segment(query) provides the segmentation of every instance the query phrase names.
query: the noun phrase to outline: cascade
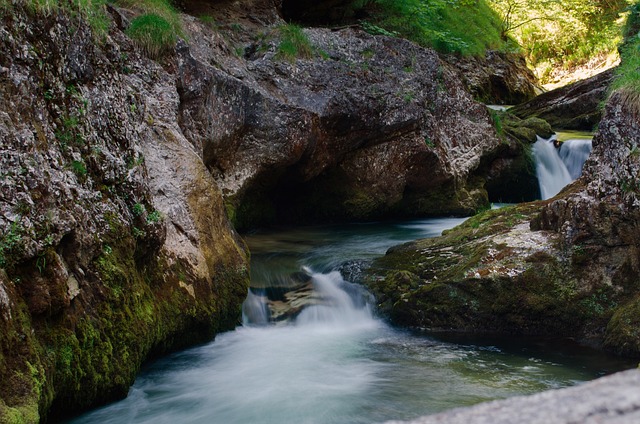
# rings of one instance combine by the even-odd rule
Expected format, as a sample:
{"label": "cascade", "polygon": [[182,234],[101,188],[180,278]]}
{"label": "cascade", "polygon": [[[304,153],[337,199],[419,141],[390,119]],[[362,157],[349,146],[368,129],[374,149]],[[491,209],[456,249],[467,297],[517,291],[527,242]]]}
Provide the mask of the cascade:
{"label": "cascade", "polygon": [[591,152],[592,148],[592,139],[569,139],[562,143],[558,152],[560,157],[567,168],[571,176],[574,180],[580,177],[583,166]]}
{"label": "cascade", "polygon": [[541,195],[542,199],[548,199],[556,195],[567,185],[579,177],[582,171],[583,165],[590,153],[592,144],[590,139],[570,139],[562,143],[559,149],[554,146],[555,136],[548,139],[539,138],[533,146],[533,151],[536,162],[536,172],[539,182]]}
{"label": "cascade", "polygon": [[242,305],[242,317],[243,325],[264,325],[269,323],[269,313],[265,297],[256,293],[251,289],[249,289],[247,296]]}
{"label": "cascade", "polygon": [[[561,344],[555,339],[552,345],[532,345],[528,338],[521,347],[513,336],[502,342],[458,334],[449,342],[417,332],[391,328],[372,313],[369,305],[375,304],[362,286],[345,281],[335,265],[346,260],[364,258],[373,251],[380,256],[392,245],[422,237],[432,237],[461,222],[457,217],[406,222],[355,225],[345,232],[345,226],[297,229],[251,236],[254,283],[243,306],[244,325],[235,330],[217,335],[214,341],[161,359],[145,368],[125,399],[73,419],[72,424],[115,424],[208,423],[267,424],[296,423],[319,424],[366,424],[397,419],[404,420],[482,401],[527,394],[574,384],[601,375],[604,371],[622,369],[621,364],[610,369],[605,358],[576,355],[576,346],[570,346],[571,354],[553,354]],[[287,321],[271,319],[279,303],[301,301],[304,294],[304,308]],[[294,287],[295,297],[277,289]],[[315,271],[300,266],[311,263]]]}

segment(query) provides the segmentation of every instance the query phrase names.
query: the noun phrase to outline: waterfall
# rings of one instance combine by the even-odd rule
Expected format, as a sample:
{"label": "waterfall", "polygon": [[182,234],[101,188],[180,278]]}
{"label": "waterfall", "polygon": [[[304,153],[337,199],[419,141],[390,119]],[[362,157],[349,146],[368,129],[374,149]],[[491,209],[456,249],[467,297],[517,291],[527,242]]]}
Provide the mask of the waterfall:
{"label": "waterfall", "polygon": [[559,150],[559,155],[563,162],[566,166],[573,180],[577,179],[581,175],[583,166],[591,152],[592,148],[592,143],[591,139],[569,139],[562,143]]}
{"label": "waterfall", "polygon": [[536,172],[539,182],[542,199],[548,199],[556,195],[567,185],[579,177],[582,171],[582,168],[591,150],[591,139],[571,139],[563,142],[559,150],[554,146],[555,136],[549,139],[539,138],[533,146],[533,151],[536,162]]}
{"label": "waterfall", "polygon": [[[327,274],[316,273],[312,275],[312,279],[314,290],[321,301],[317,304],[306,307],[299,315],[296,319],[296,325],[355,326],[362,324],[371,324],[373,320],[371,312],[367,304],[362,302],[354,302],[353,295],[358,295],[357,291],[350,290],[348,293],[341,285],[352,284],[343,280],[341,273],[334,271]],[[360,307],[356,306],[358,304],[362,305]]]}
{"label": "waterfall", "polygon": [[251,326],[268,324],[273,316],[269,307],[269,301],[273,302],[274,310],[282,310],[282,302],[290,302],[292,309],[301,309],[292,321],[298,326],[320,325],[328,327],[370,324],[374,321],[367,296],[368,292],[360,287],[344,280],[341,274],[337,270],[326,274],[314,273],[309,270],[305,269],[311,278],[312,290],[305,290],[294,292],[301,295],[290,297],[286,295],[274,302],[264,292],[256,293],[254,289],[250,289],[242,307],[243,317],[243,324]]}
{"label": "waterfall", "polygon": [[252,289],[248,289],[248,294],[242,305],[242,320],[244,325],[264,325],[269,323],[269,312],[265,296],[256,294]]}

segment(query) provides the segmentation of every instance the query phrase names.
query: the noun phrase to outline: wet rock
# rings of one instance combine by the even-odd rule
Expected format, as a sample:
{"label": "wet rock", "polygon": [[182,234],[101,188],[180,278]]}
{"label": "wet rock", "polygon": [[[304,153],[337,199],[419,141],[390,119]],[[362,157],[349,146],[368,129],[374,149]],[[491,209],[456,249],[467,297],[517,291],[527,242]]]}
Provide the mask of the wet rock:
{"label": "wet rock", "polygon": [[70,19],[64,12],[45,14],[27,12],[20,3],[12,3],[10,15],[4,15],[0,27],[0,62],[7,71],[0,76],[0,352],[0,422],[34,422],[51,419],[125,396],[141,364],[149,357],[207,339],[220,330],[236,326],[248,281],[246,254],[227,220],[220,192],[193,145],[187,140],[178,123],[180,99],[174,74],[142,56],[114,24],[103,42],[97,43],[89,26],[80,19]]}
{"label": "wet rock", "polygon": [[521,118],[536,117],[546,120],[553,128],[575,130],[592,131],[600,120],[602,116],[600,105],[605,100],[608,88],[614,77],[614,69],[610,69],[590,78],[541,94],[535,98],[512,108],[508,111]]}
{"label": "wet rock", "polygon": [[607,103],[603,119],[593,141],[594,149],[584,168],[582,177],[549,201],[526,204],[478,215],[439,238],[413,242],[390,250],[386,256],[374,262],[367,283],[375,291],[383,309],[399,324],[419,327],[526,334],[550,334],[571,337],[623,355],[640,357],[640,336],[636,330],[638,305],[640,265],[638,259],[639,190],[635,181],[640,172],[640,156],[633,140],[640,140],[640,126],[632,93],[623,90],[613,94]]}

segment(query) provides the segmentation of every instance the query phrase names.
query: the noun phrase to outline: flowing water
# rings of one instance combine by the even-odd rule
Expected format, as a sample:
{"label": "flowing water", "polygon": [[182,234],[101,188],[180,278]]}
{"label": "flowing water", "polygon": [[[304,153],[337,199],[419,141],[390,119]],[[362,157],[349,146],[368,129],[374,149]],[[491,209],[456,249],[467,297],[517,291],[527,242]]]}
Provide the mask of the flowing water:
{"label": "flowing water", "polygon": [[418,334],[393,328],[376,316],[359,286],[346,282],[337,270],[348,260],[367,260],[380,255],[390,246],[416,238],[434,236],[462,220],[453,218],[394,223],[358,224],[347,226],[332,226],[259,233],[246,237],[252,252],[252,279],[256,289],[272,284],[286,284],[288,274],[302,270],[311,275],[314,289],[325,299],[324,303],[304,309],[292,323],[266,325],[265,307],[257,296],[250,295],[245,306],[246,325],[218,336],[213,342],[169,356],[148,366],[140,374],[126,399],[78,417],[72,423],[172,423],[269,424],[304,423],[323,424],[383,422],[390,419],[408,419],[463,405],[572,385],[634,365],[560,340],[504,339],[476,338],[458,334]]}
{"label": "flowing water", "polygon": [[554,146],[555,136],[549,139],[538,138],[537,142],[533,146],[533,150],[536,161],[536,172],[538,177],[542,199],[548,199],[556,195],[567,185],[576,179],[581,175],[583,166],[592,150],[592,142],[590,136],[583,136],[576,134],[561,134],[565,136],[574,136],[571,138],[564,139],[559,135],[557,139],[561,141],[559,149]]}

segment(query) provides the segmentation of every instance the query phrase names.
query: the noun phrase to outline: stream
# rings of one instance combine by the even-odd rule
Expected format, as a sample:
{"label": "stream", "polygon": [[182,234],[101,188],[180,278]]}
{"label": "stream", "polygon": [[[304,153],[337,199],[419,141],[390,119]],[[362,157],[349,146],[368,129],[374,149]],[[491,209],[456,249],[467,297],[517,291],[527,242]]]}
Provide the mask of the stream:
{"label": "stream", "polygon": [[[302,270],[311,275],[314,288],[326,301],[305,309],[291,322],[268,325],[248,319],[234,331],[221,334],[210,343],[174,354],[146,366],[139,375],[127,398],[73,419],[72,423],[174,423],[269,424],[300,423],[317,424],[377,423],[392,419],[407,419],[480,402],[568,386],[634,366],[632,362],[607,355],[565,340],[504,338],[455,334],[424,334],[394,328],[377,316],[366,293],[361,287],[345,281],[337,269],[344,269],[344,261],[366,261],[383,254],[392,245],[419,238],[436,236],[464,220],[456,218],[441,218],[410,221],[285,229],[258,232],[245,237],[252,253],[252,282],[254,290],[283,283],[291,273]],[[265,306],[245,304],[245,311]]]}

